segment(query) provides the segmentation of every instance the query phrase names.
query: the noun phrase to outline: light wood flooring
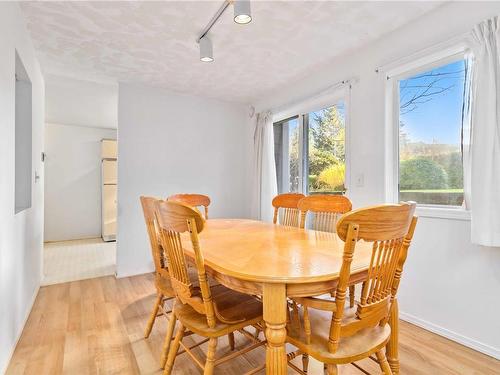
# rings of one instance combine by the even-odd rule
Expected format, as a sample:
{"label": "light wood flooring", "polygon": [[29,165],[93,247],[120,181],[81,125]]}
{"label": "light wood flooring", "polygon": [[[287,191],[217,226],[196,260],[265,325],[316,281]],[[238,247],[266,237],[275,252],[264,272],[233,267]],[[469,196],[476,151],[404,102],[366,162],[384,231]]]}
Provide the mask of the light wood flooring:
{"label": "light wood flooring", "polygon": [[[160,316],[149,339],[143,339],[143,333],[154,299],[153,276],[148,274],[118,280],[111,276],[42,287],[7,371],[6,375],[21,374],[46,375],[67,374],[162,374],[158,364],[166,325],[166,320]],[[500,361],[479,353],[412,325],[402,321],[400,341],[401,365],[402,374],[500,374]],[[265,360],[265,350],[260,348],[216,368],[215,374],[240,374]],[[201,374],[189,357],[184,354],[177,358],[174,370],[174,374]],[[379,373],[378,367],[368,359],[358,364],[375,374]],[[309,370],[309,374],[323,374],[322,365],[312,360]],[[339,368],[341,374],[363,374],[351,365]],[[220,342],[218,354],[230,351],[226,342]],[[245,345],[245,339],[241,335],[237,338],[237,346]],[[196,336],[185,338],[191,342]],[[206,344],[201,347],[206,351]]]}

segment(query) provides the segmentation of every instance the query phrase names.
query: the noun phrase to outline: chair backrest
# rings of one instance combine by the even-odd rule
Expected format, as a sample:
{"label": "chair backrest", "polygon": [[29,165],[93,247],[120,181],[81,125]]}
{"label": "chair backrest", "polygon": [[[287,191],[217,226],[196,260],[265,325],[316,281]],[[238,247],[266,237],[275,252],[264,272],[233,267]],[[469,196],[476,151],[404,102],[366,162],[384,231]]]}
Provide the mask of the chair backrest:
{"label": "chair backrest", "polygon": [[[337,223],[337,234],[345,243],[343,262],[335,295],[336,308],[333,314],[329,337],[329,349],[332,353],[337,350],[340,338],[350,336],[362,329],[386,323],[388,319],[391,304],[396,295],[408,249],[417,223],[417,218],[414,214],[415,208],[415,203],[390,204],[375,206],[352,211],[342,216]],[[356,315],[342,322],[346,293],[350,276],[350,267],[357,240],[362,240],[373,243],[370,265],[365,279],[362,285],[361,298],[356,307]]]}
{"label": "chair backrest", "polygon": [[169,278],[167,267],[168,263],[161,245],[159,228],[155,218],[155,202],[160,199],[153,197],[141,196],[140,200],[142,207],[151,249],[156,273]]}
{"label": "chair backrest", "polygon": [[196,207],[204,206],[204,217],[206,221],[208,218],[208,208],[211,202],[210,198],[206,195],[198,194],[175,194],[167,198],[168,201],[173,201],[180,202],[192,207]]}
{"label": "chair backrest", "polygon": [[[287,226],[292,226],[299,227],[299,217],[298,202],[306,196],[300,193],[284,193],[277,196],[273,198],[272,203],[274,208],[273,223],[276,224],[278,223],[278,215],[279,217],[279,224]],[[281,210],[281,214],[279,214],[280,208]]]}
{"label": "chair backrest", "polygon": [[311,229],[319,231],[330,232],[335,232],[337,221],[340,215],[352,210],[352,203],[347,197],[340,195],[331,195],[320,194],[304,197],[298,204],[298,208],[300,211],[300,227],[305,229],[306,217],[309,211],[312,215],[313,219],[311,225]]}
{"label": "chair backrest", "polygon": [[[204,260],[200,249],[198,235],[203,230],[204,224],[204,220],[199,212],[194,208],[180,202],[170,201],[157,201],[155,204],[155,213],[160,229],[162,245],[168,254],[169,264],[169,272],[171,279],[171,283],[176,294],[180,301],[193,307],[198,313],[206,315],[207,319],[207,323],[209,327],[214,327],[216,322],[214,306],[212,300],[209,282],[205,271]],[[182,245],[181,236],[184,232],[189,232],[190,239],[195,256],[196,267],[198,275],[199,287],[193,286],[192,281],[189,277],[187,266],[187,262]]]}

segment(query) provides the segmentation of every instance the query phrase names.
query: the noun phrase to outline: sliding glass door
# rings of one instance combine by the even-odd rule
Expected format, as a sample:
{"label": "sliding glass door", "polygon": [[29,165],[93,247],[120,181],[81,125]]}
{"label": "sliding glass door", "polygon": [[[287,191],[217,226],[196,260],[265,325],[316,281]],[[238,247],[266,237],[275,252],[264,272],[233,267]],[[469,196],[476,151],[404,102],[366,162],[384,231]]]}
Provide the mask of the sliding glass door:
{"label": "sliding glass door", "polygon": [[343,194],[345,190],[346,157],[345,152],[345,103],[341,101],[331,106],[315,111],[299,115],[274,123],[275,149],[275,155],[278,185],[279,193],[292,192],[302,192],[306,194]]}

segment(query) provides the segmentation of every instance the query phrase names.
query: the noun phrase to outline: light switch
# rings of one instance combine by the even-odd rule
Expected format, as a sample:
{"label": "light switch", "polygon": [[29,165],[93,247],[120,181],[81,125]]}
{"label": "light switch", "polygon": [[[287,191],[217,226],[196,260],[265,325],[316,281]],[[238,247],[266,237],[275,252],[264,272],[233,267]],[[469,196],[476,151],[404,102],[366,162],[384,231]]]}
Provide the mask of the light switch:
{"label": "light switch", "polygon": [[356,176],[356,186],[359,187],[363,187],[364,185],[364,174],[361,173]]}

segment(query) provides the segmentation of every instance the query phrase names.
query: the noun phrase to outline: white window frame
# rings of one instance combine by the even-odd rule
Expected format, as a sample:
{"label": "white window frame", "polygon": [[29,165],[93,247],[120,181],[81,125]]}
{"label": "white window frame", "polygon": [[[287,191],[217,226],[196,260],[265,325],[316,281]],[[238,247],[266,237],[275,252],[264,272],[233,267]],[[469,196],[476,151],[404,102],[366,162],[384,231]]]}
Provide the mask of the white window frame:
{"label": "white window frame", "polygon": [[[469,52],[466,43],[460,42],[443,49],[432,52],[426,51],[427,53],[408,62],[401,64],[386,71],[386,144],[387,144],[385,161],[386,167],[385,189],[386,195],[386,201],[392,203],[397,203],[399,199],[399,138],[400,134],[399,121],[400,117],[399,89],[398,84],[399,80],[408,78],[418,74],[446,64],[466,58]],[[417,212],[420,216],[437,218],[441,218],[459,220],[470,220],[470,211],[466,210],[463,206],[453,206],[439,205],[417,204]]]}
{"label": "white window frame", "polygon": [[[281,165],[282,169],[281,174],[281,183],[280,181],[281,186],[288,185],[289,184],[290,168],[289,145],[289,126],[288,122],[281,124],[282,128],[282,161]],[[285,139],[287,140],[285,143]],[[300,155],[300,149],[299,152]]]}
{"label": "white window frame", "polygon": [[[304,137],[305,132],[307,131],[304,120],[309,113],[330,107],[342,102],[345,108],[345,119],[344,117],[345,135],[344,144],[346,169],[345,174],[345,190],[347,194],[351,185],[350,174],[350,111],[350,97],[351,87],[349,83],[333,92],[325,95],[309,99],[280,111],[273,115],[273,124],[291,118],[298,116],[299,142],[299,193],[308,194],[308,178],[304,178],[308,168],[307,161],[305,157],[308,152],[308,137]],[[282,153],[282,184],[289,184],[289,172],[288,137],[283,136]]]}
{"label": "white window frame", "polygon": [[[302,120],[300,115],[297,115],[276,121],[273,120],[273,125],[278,122],[287,121],[282,124],[282,138],[281,155],[282,159],[281,168],[281,181],[279,181],[279,185],[284,186],[288,186],[290,182],[290,168],[289,145],[289,126],[288,121],[295,119],[297,119],[298,123],[299,135],[299,141],[301,138],[301,134]],[[299,154],[298,156],[300,160],[303,160],[303,147],[302,142],[299,142]],[[302,168],[302,162],[299,166],[299,179],[301,178]],[[302,190],[302,184],[300,181],[299,186],[299,192],[303,191]]]}

